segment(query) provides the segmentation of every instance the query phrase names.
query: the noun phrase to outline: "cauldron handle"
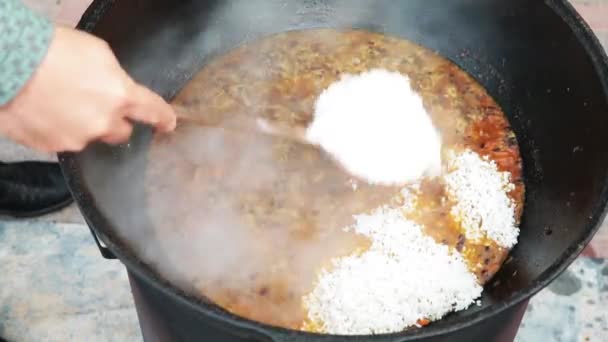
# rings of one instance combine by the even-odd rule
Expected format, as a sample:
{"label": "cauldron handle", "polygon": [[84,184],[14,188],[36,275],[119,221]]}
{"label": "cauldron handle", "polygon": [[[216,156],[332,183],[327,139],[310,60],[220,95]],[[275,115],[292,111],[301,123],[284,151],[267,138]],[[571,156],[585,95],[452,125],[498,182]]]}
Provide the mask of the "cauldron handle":
{"label": "cauldron handle", "polygon": [[103,258],[111,260],[117,259],[117,258],[107,247],[103,245],[98,237],[96,232],[92,229],[90,224],[86,218],[85,217],[85,221],[88,227],[101,254]]}

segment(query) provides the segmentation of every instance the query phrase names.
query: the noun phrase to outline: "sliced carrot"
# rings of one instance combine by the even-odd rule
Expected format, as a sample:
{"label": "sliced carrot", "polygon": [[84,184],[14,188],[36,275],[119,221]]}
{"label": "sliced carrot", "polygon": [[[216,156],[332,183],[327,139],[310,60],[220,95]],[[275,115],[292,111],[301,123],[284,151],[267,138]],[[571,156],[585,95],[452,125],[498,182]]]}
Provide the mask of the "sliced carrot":
{"label": "sliced carrot", "polygon": [[430,320],[423,318],[417,320],[417,324],[420,326],[426,326],[430,324]]}

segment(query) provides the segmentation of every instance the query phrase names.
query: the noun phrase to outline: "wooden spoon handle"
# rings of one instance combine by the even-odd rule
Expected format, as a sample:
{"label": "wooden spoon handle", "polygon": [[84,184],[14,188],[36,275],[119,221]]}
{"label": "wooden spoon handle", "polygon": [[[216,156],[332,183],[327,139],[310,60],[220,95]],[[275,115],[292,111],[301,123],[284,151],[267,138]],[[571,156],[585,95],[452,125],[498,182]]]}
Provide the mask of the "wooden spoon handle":
{"label": "wooden spoon handle", "polygon": [[207,119],[196,111],[189,108],[184,107],[177,105],[171,105],[176,113],[178,122],[188,123],[203,126],[216,126]]}
{"label": "wooden spoon handle", "polygon": [[298,126],[298,127],[291,126],[274,123],[262,118],[258,118],[256,121],[258,130],[263,133],[269,135],[282,138],[296,141],[300,143],[310,145],[311,143],[306,137],[306,128]]}
{"label": "wooden spoon handle", "polygon": [[221,127],[227,129],[246,131],[253,131],[258,133],[280,138],[292,140],[304,144],[311,144],[306,138],[306,129],[303,127],[293,127],[272,122],[266,119],[252,116],[237,115],[227,119],[223,120],[219,123],[214,123],[208,120],[197,111],[177,105],[172,105],[178,117],[178,125],[180,122],[207,127]]}

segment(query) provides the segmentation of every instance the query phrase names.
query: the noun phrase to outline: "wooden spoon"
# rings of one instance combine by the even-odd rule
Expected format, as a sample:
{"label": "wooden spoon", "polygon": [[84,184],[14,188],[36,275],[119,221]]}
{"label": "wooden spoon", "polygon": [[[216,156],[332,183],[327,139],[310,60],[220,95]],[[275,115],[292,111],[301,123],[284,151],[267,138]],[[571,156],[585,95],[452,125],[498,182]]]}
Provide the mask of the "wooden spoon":
{"label": "wooden spoon", "polygon": [[[205,127],[227,129],[244,132],[245,131],[254,132],[277,138],[286,139],[302,144],[316,147],[327,153],[323,147],[310,141],[307,137],[305,127],[292,127],[267,120],[262,118],[250,116],[236,115],[223,120],[219,123],[212,122],[200,115],[200,111],[173,105],[177,115],[178,123],[191,124]],[[370,180],[363,178],[355,172],[350,171],[334,156],[330,154],[335,163],[340,166],[349,175],[362,181],[369,183]],[[391,187],[399,184],[384,184]]]}

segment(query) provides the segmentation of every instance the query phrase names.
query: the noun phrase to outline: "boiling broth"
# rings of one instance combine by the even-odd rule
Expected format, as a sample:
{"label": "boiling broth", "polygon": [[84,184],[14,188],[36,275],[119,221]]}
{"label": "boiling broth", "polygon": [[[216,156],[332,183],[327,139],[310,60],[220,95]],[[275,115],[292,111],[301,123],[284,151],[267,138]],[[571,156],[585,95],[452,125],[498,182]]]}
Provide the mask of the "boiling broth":
{"label": "boiling broth", "polygon": [[[173,103],[190,108],[204,116],[211,126],[180,125],[174,134],[155,136],[149,157],[149,168],[146,175],[148,207],[161,252],[166,254],[168,265],[155,265],[160,269],[188,265],[173,273],[172,279],[193,294],[205,297],[234,313],[253,320],[299,330],[307,317],[300,299],[312,289],[318,271],[334,258],[364,251],[369,245],[368,239],[342,229],[353,222],[353,215],[369,211],[383,204],[398,205],[403,199],[398,188],[371,186],[352,179],[319,150],[287,140],[244,131],[224,129],[223,123],[241,116],[259,117],[295,127],[304,127],[311,121],[316,97],[344,73],[354,74],[375,68],[397,71],[409,77],[413,88],[422,96],[425,106],[442,137],[443,148],[470,149],[495,161],[500,171],[510,172],[515,189],[509,194],[516,204],[517,219],[521,216],[524,188],[521,178],[521,160],[516,140],[500,107],[475,80],[451,62],[426,49],[405,40],[365,31],[320,29],[284,33],[249,43],[213,60],[201,70],[177,96]],[[487,282],[497,271],[509,252],[490,240],[468,241],[457,223],[449,217],[450,204],[439,200],[445,194],[442,184],[432,180],[421,183],[422,194],[412,219],[424,225],[426,232],[436,240],[462,252],[481,284]],[[184,236],[178,245],[174,236]]]}

